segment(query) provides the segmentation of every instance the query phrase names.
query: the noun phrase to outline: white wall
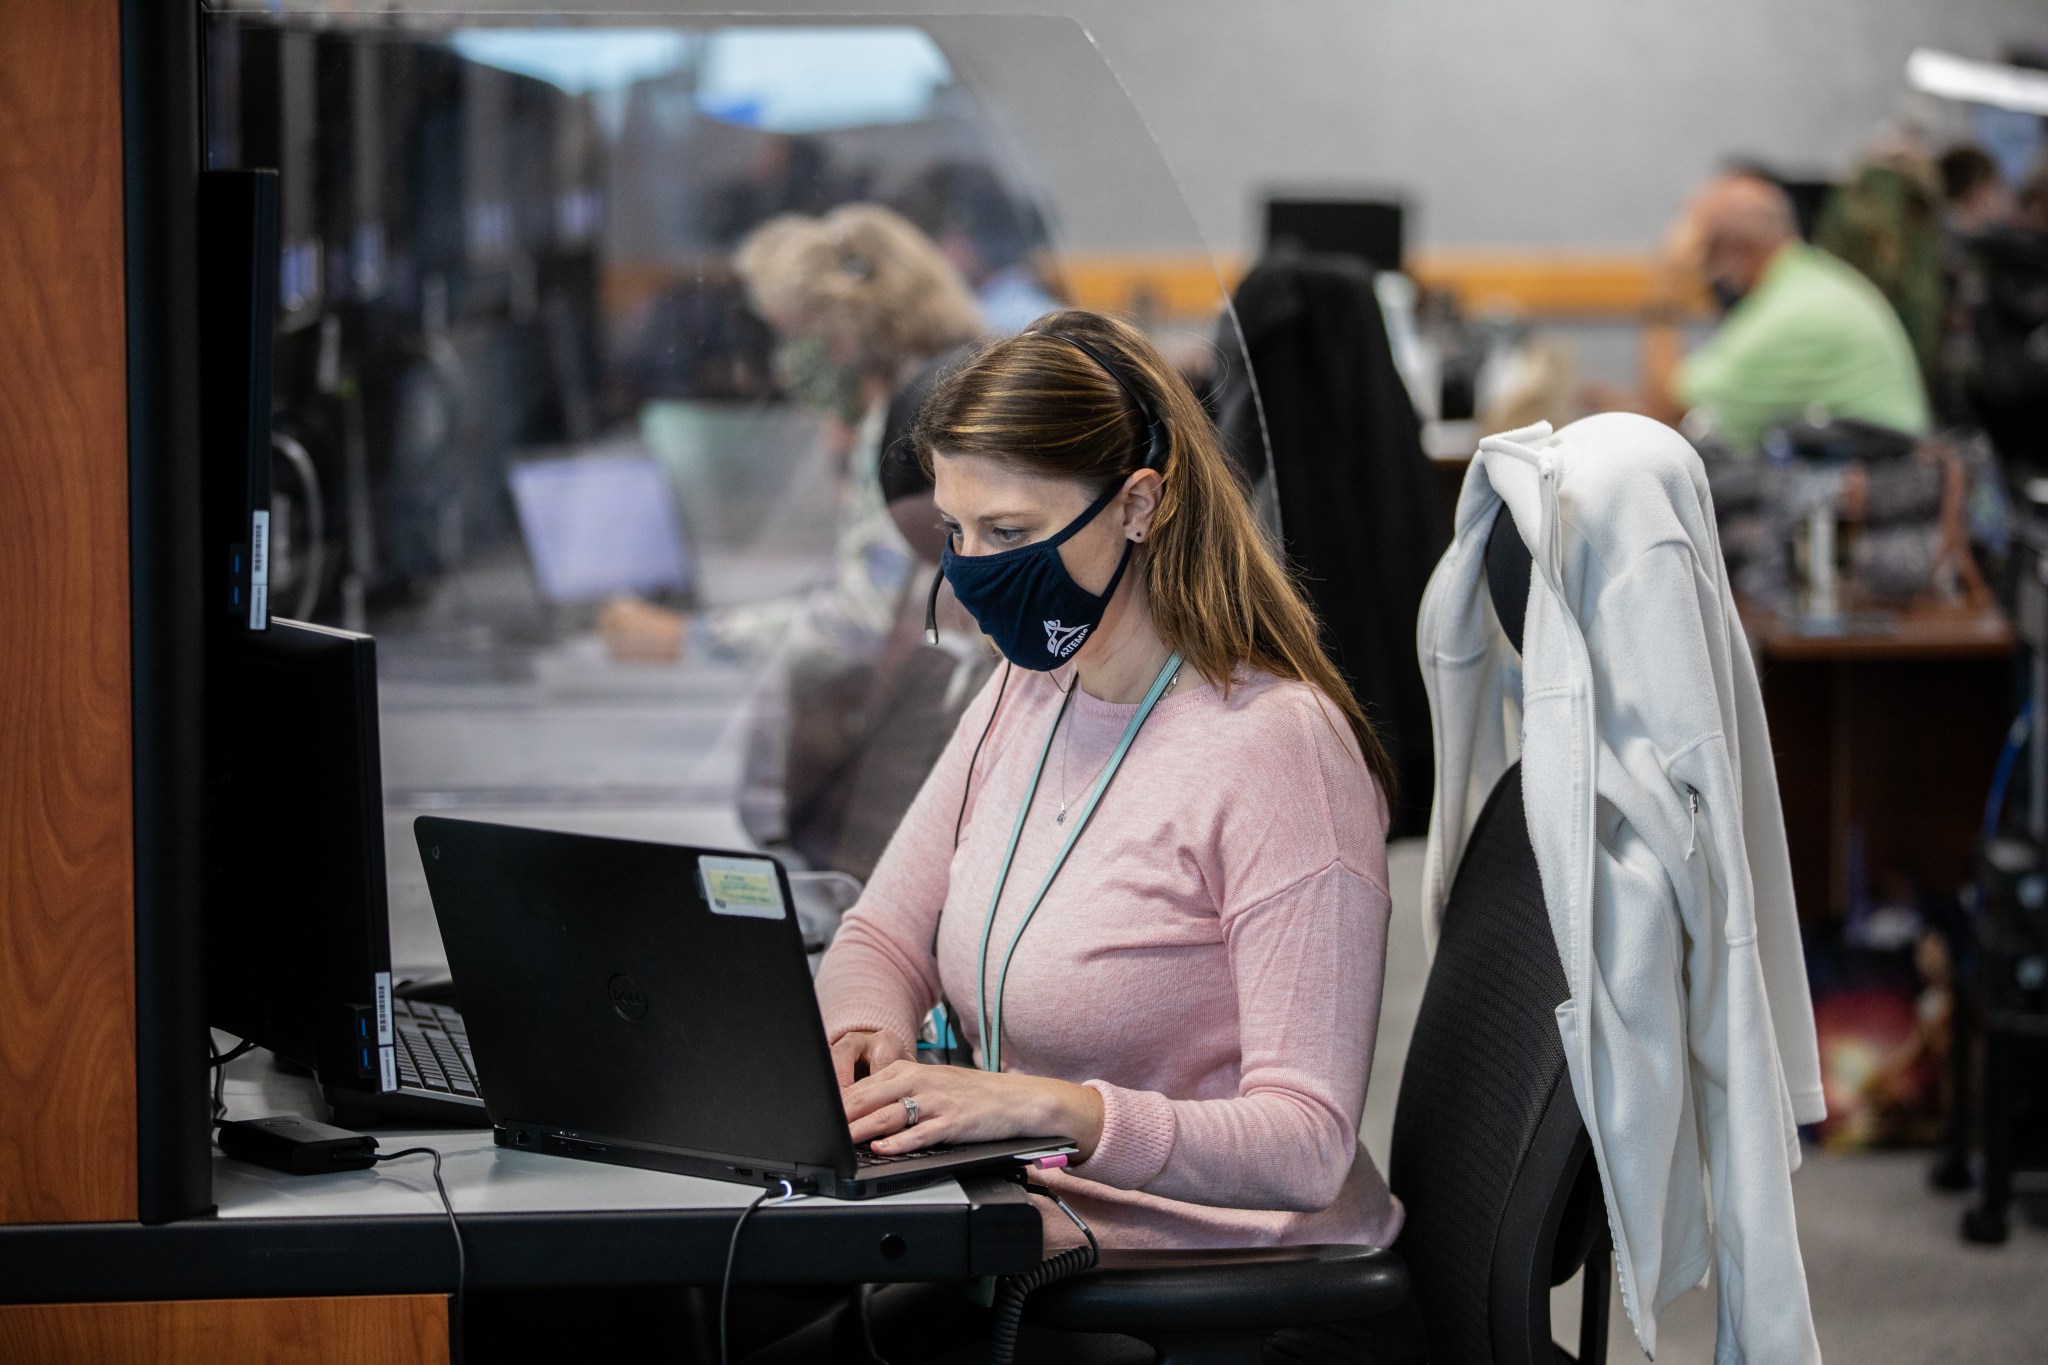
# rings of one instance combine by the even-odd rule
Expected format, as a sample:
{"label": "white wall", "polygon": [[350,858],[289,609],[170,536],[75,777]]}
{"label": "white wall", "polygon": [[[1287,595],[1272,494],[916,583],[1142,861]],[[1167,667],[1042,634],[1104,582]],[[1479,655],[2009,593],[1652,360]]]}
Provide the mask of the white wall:
{"label": "white wall", "polygon": [[1882,120],[1906,108],[1902,68],[1919,44],[1992,59],[2016,42],[2048,47],[2048,5],[2038,0],[1318,0],[1273,5],[1191,0],[1165,6],[1070,2],[1060,8],[1083,21],[1133,94],[1183,181],[1197,219],[1219,248],[1250,244],[1257,231],[1252,203],[1261,185],[1342,180],[1406,189],[1414,197],[1414,237],[1433,244],[1650,245],[1688,188],[1723,158],[1740,153],[1824,175],[1842,168]]}
{"label": "white wall", "polygon": [[[1839,170],[1883,119],[1903,109],[1905,56],[1918,44],[1994,59],[2015,43],[2048,48],[2048,4],[2040,0],[1055,0],[909,0],[897,12],[1065,14],[1084,24],[1154,130],[1212,247],[1225,251],[1256,245],[1256,200],[1266,187],[1380,187],[1406,191],[1414,207],[1412,238],[1437,245],[1649,246],[1688,188],[1726,156],[1743,153],[1816,174]],[[861,13],[837,0],[768,0],[761,12]]]}

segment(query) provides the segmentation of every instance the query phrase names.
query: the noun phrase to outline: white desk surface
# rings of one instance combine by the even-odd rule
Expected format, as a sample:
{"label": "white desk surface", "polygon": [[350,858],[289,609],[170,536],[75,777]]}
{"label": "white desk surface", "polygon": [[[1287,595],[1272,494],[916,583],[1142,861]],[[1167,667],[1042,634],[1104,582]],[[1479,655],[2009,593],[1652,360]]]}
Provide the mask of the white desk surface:
{"label": "white desk surface", "polygon": [[[397,1129],[376,1132],[380,1151],[391,1152],[414,1146],[432,1146],[443,1152],[443,1176],[458,1215],[606,1211],[683,1211],[745,1208],[761,1191],[755,1187],[677,1174],[498,1148],[488,1130],[436,1131]],[[292,1175],[227,1158],[214,1148],[214,1194],[221,1218],[346,1217],[442,1214],[429,1157],[413,1157],[363,1170],[310,1176]],[[255,1052],[231,1064],[224,1095],[229,1119],[320,1112],[311,1081],[277,1071],[268,1053]],[[861,1206],[968,1207],[968,1198],[956,1180],[863,1202]],[[802,1197],[776,1208],[778,1216],[847,1206],[846,1201]]]}

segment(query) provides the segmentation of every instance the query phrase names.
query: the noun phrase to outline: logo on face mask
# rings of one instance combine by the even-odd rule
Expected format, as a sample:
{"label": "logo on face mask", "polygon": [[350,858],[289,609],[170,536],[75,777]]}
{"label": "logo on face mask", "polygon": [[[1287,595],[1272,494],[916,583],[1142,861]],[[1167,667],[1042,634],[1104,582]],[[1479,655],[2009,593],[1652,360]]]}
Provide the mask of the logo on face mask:
{"label": "logo on face mask", "polygon": [[1090,626],[1086,624],[1073,627],[1064,627],[1058,620],[1043,621],[1047,636],[1048,651],[1056,658],[1065,658],[1078,648],[1090,630]]}

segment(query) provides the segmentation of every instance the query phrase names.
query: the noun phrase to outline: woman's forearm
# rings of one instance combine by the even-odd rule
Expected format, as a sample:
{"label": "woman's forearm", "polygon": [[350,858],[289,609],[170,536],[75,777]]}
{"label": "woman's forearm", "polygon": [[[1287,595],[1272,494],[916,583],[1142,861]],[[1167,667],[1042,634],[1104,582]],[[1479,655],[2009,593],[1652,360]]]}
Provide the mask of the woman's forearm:
{"label": "woman's forearm", "polygon": [[935,968],[912,960],[905,948],[866,920],[849,920],[823,958],[815,984],[829,1041],[853,1029],[886,1033],[906,1046],[915,1046],[922,1014],[937,997]]}
{"label": "woman's forearm", "polygon": [[1100,1093],[1087,1086],[1049,1078],[1030,1078],[1041,1090],[1045,1126],[1042,1130],[1045,1134],[1069,1137],[1078,1149],[1077,1164],[1087,1161],[1094,1153],[1101,1139],[1104,1120],[1104,1106]]}

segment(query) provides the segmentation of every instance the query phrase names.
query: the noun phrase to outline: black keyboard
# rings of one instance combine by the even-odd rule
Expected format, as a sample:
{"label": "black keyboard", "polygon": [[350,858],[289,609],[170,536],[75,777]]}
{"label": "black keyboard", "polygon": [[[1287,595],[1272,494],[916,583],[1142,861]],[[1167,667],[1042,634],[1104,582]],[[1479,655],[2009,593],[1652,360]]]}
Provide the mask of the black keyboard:
{"label": "black keyboard", "polygon": [[400,1087],[476,1100],[481,1096],[466,1029],[458,1011],[449,1006],[397,999],[392,1003],[395,1038],[395,1063]]}

